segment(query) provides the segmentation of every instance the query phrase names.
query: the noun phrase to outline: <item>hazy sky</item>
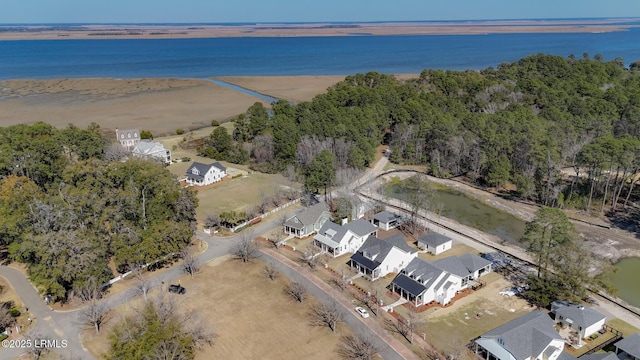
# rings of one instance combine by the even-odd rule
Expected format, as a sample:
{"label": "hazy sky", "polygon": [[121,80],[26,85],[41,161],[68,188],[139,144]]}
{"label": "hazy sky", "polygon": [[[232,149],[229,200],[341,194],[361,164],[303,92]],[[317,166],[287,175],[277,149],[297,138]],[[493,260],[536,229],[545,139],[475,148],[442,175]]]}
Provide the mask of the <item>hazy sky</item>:
{"label": "hazy sky", "polygon": [[99,0],[1,0],[0,23],[125,23],[156,22],[293,22],[439,20],[514,19],[614,17],[640,17],[640,0]]}

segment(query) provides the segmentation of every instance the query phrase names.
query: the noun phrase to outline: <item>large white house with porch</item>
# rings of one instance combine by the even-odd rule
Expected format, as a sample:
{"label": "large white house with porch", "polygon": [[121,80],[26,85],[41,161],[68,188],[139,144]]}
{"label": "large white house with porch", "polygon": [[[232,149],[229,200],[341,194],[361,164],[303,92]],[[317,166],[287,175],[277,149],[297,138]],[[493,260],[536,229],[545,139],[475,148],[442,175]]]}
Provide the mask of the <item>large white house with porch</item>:
{"label": "large white house with porch", "polygon": [[210,164],[205,164],[197,162],[193,162],[186,172],[186,183],[190,185],[201,186],[205,186],[222,180],[226,175],[226,168],[218,162]]}
{"label": "large white house with porch", "polygon": [[170,164],[172,160],[171,155],[171,150],[165,148],[162,144],[158,142],[154,142],[146,140],[142,140],[135,145],[132,150],[132,155],[137,157],[156,160],[164,164]]}
{"label": "large white house with porch", "polygon": [[362,274],[367,278],[374,281],[388,274],[393,272],[397,273],[411,262],[417,256],[418,250],[408,245],[401,234],[396,235],[382,240],[374,236],[369,236],[364,243],[351,257],[349,263],[352,269]]}
{"label": "large white house with porch", "polygon": [[336,257],[346,253],[354,253],[359,249],[370,235],[377,236],[377,228],[367,220],[359,219],[341,226],[331,222],[326,222],[314,237],[314,245],[319,248],[324,252]]}
{"label": "large white house with porch", "polygon": [[391,289],[416,306],[424,305],[434,302],[444,305],[448,304],[458,292],[472,286],[478,278],[491,271],[491,262],[472,254],[466,254],[460,257],[452,256],[433,262],[429,262],[416,257],[395,277],[391,284]]}

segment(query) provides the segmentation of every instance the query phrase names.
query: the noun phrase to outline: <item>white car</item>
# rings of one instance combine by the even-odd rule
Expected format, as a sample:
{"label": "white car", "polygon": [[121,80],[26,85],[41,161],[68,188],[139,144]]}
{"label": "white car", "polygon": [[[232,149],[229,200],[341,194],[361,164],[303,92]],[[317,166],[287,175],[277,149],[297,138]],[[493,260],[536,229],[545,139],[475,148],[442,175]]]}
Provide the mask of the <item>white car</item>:
{"label": "white car", "polygon": [[369,314],[367,310],[361,307],[356,307],[355,309],[357,313],[358,313],[364,318],[368,318],[369,316]]}

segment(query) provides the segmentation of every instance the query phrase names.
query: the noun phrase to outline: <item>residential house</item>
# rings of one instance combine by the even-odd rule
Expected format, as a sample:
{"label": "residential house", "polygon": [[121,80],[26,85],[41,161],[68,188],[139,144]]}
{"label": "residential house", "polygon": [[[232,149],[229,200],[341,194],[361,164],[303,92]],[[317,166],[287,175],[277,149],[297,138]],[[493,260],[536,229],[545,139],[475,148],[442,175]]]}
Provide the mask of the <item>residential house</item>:
{"label": "residential house", "polygon": [[374,215],[371,221],[373,225],[377,226],[377,227],[386,231],[390,230],[396,227],[400,224],[400,216],[394,213],[387,211],[382,211],[375,214]]}
{"label": "residential house", "polygon": [[131,150],[134,146],[140,142],[140,133],[138,129],[127,129],[123,130],[115,129],[116,137],[120,144],[128,150]]}
{"label": "residential house", "polygon": [[222,180],[226,175],[226,168],[218,162],[210,164],[205,164],[197,162],[193,162],[186,172],[186,180],[187,184],[198,186],[205,186]]}
{"label": "residential house", "polygon": [[375,236],[369,236],[361,247],[352,256],[349,263],[351,268],[373,281],[392,272],[398,273],[402,269],[412,260],[417,256],[417,250],[408,245],[401,234],[397,234],[386,239],[382,240]]}
{"label": "residential house", "polygon": [[554,322],[544,311],[536,310],[513,320],[480,336],[473,344],[476,355],[487,360],[561,360],[574,358],[572,356],[564,352],[564,340],[554,328]]}
{"label": "residential house", "polygon": [[451,249],[452,245],[452,239],[444,235],[434,232],[430,232],[422,235],[418,238],[418,247],[431,253],[437,255],[449,249]]}
{"label": "residential house", "polygon": [[143,140],[134,145],[132,152],[133,156],[144,158],[157,160],[165,164],[170,164],[172,159],[171,158],[171,150],[165,148],[161,143],[157,142],[152,142],[147,140]]}
{"label": "residential house", "polygon": [[472,254],[466,254],[460,257],[451,256],[432,263],[419,258],[414,258],[393,280],[391,286],[393,291],[410,301],[416,306],[424,305],[434,301],[444,305],[448,304],[455,295],[473,284],[480,277],[491,271],[491,262]]}
{"label": "residential house", "polygon": [[377,228],[367,220],[359,219],[343,225],[339,225],[329,222],[325,223],[314,237],[314,245],[318,247],[324,252],[336,257],[349,252],[354,253],[359,249],[370,235],[377,236]]}
{"label": "residential house", "polygon": [[563,327],[567,327],[576,332],[579,339],[584,339],[597,332],[605,325],[606,316],[600,313],[594,309],[577,304],[573,304],[559,307],[555,310],[556,317],[555,315],[556,322],[560,324]]}
{"label": "residential house", "polygon": [[621,360],[640,360],[640,333],[634,333],[617,342],[613,345],[616,347],[616,353],[617,357]]}
{"label": "residential house", "polygon": [[326,222],[331,223],[331,214],[326,204],[327,203],[319,203],[305,209],[301,212],[287,219],[284,224],[283,229],[286,234],[292,235],[298,238],[302,238],[310,235],[318,231]]}

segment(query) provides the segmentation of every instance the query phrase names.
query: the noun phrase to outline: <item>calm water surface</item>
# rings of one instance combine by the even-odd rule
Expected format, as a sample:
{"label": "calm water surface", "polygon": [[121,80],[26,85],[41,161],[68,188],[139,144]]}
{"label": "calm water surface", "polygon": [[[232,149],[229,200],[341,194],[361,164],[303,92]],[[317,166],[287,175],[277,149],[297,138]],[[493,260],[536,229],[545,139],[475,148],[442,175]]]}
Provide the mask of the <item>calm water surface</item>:
{"label": "calm water surface", "polygon": [[617,263],[614,266],[617,271],[612,277],[612,282],[615,288],[618,289],[618,296],[630,304],[640,308],[640,282],[638,278],[640,274],[640,258],[636,257],[628,258],[623,259]]}

